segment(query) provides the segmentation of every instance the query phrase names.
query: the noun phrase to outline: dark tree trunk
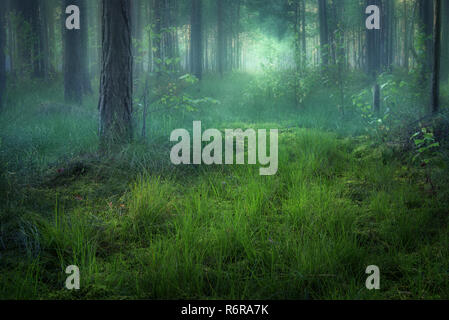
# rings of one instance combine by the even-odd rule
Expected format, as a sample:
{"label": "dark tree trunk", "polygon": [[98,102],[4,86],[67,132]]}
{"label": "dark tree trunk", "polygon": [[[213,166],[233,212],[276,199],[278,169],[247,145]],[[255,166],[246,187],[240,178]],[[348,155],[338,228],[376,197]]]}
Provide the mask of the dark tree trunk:
{"label": "dark tree trunk", "polygon": [[53,3],[46,3],[46,12],[48,32],[48,72],[53,74],[56,70],[56,46],[55,41],[56,43],[55,36],[55,7],[51,4]]}
{"label": "dark tree trunk", "polygon": [[162,51],[162,2],[163,0],[154,0],[154,15],[155,25],[153,37],[153,45],[154,51],[153,55],[154,61],[154,67],[157,75],[159,78],[161,74],[162,64],[162,60],[163,58]]}
{"label": "dark tree trunk", "polygon": [[302,13],[301,17],[301,21],[302,41],[302,59],[303,67],[304,69],[306,65],[307,55],[307,51],[306,32],[306,7],[305,0],[301,0],[301,7],[300,9]]}
{"label": "dark tree trunk", "polygon": [[[153,53],[153,30],[150,29],[148,33],[148,41],[149,45],[148,49],[148,72],[152,72],[154,71],[153,62],[154,58]],[[153,7],[151,2],[145,2],[146,7],[145,11],[148,17],[149,21],[153,22],[154,20],[154,7]]]}
{"label": "dark tree trunk", "polygon": [[37,67],[38,69],[36,73],[38,77],[43,77],[48,78],[49,74],[49,64],[50,66],[49,57],[49,40],[47,15],[48,7],[47,0],[39,0],[39,22],[40,20],[39,27],[39,39],[38,37],[39,45],[39,53],[37,61]]}
{"label": "dark tree trunk", "polygon": [[380,88],[379,84],[375,83],[373,87],[373,110],[374,114],[379,115],[380,113]]}
{"label": "dark tree trunk", "polygon": [[319,26],[320,24],[320,44],[321,62],[323,66],[327,66],[329,62],[329,32],[328,28],[327,5],[327,0],[318,0]]}
{"label": "dark tree trunk", "polygon": [[[376,115],[380,115],[380,88],[377,82],[377,75],[381,72],[382,68],[382,53],[385,47],[385,39],[384,34],[382,30],[383,26],[383,23],[385,19],[381,18],[381,26],[380,30],[376,29],[366,29],[366,52],[367,68],[367,72],[371,78],[373,85],[373,111]],[[382,0],[366,0],[367,7],[369,5],[375,5],[380,8],[382,13]]]}
{"label": "dark tree trunk", "polygon": [[441,47],[442,52],[442,56],[446,58],[441,61],[441,80],[446,82],[449,78],[449,1],[443,1],[441,5],[442,7],[442,49]]}
{"label": "dark tree trunk", "polygon": [[432,80],[432,84],[431,99],[432,105],[431,105],[433,113],[438,113],[440,108],[439,101],[440,83],[439,85],[440,69],[440,65],[441,43],[441,0],[435,0],[435,21],[433,45],[433,57]]}
{"label": "dark tree trunk", "polygon": [[130,16],[131,7],[129,0],[103,0],[102,19],[102,63],[99,106],[100,118],[100,125],[99,129],[100,139],[100,151],[104,152],[109,151],[111,147],[120,145],[129,142],[132,138],[132,91],[133,83],[132,70],[133,66],[132,57],[131,25]]}
{"label": "dark tree trunk", "polygon": [[198,79],[202,79],[203,56],[202,43],[202,0],[192,0],[191,25],[191,38],[190,36],[191,44],[190,46],[191,50],[191,71]]}
{"label": "dark tree trunk", "polygon": [[74,5],[80,6],[81,0],[64,0],[63,2],[62,19],[61,20],[63,25],[64,49],[64,91],[65,101],[68,103],[76,103],[81,104],[84,90],[83,87],[84,76],[83,71],[81,50],[82,44],[82,32],[80,31],[85,27],[81,24],[81,30],[73,29],[68,30],[65,25],[66,18],[65,9],[67,6]]}
{"label": "dark tree trunk", "polygon": [[82,84],[82,90],[83,94],[92,94],[92,89],[90,80],[89,69],[88,43],[88,31],[89,27],[88,22],[88,18],[86,2],[87,0],[79,0],[81,15],[80,13],[81,37],[81,45],[80,49],[81,61]]}
{"label": "dark tree trunk", "polygon": [[[367,70],[368,74],[374,79],[378,76],[377,75],[381,70],[381,54],[383,47],[381,40],[382,40],[382,35],[383,19],[381,19],[381,30],[373,29],[366,29],[366,48]],[[382,6],[381,0],[366,0],[367,7],[369,5],[375,5],[381,8]]]}
{"label": "dark tree trunk", "polygon": [[[5,11],[1,9],[0,14],[0,111],[1,111],[4,105],[5,95],[6,79],[5,60],[5,56],[4,51],[6,40],[6,32],[5,21],[4,17]],[[5,1],[0,0],[0,4],[2,7],[6,4],[2,3]]]}
{"label": "dark tree trunk", "polygon": [[21,16],[19,24],[17,27],[18,32],[20,35],[18,41],[18,50],[20,58],[20,65],[21,65],[19,73],[22,74],[31,73],[35,76],[39,76],[39,44],[37,35],[39,34],[39,10],[38,1],[18,0],[14,4],[15,8]]}
{"label": "dark tree trunk", "polygon": [[404,41],[403,62],[403,66],[408,72],[409,68],[409,49],[410,45],[409,38],[410,40],[409,31],[409,23],[408,21],[410,18],[408,14],[409,10],[407,5],[407,1],[403,1],[404,27]]}
{"label": "dark tree trunk", "polygon": [[224,15],[223,0],[216,0],[217,8],[217,59],[218,71],[221,77],[223,76],[225,65],[226,46],[225,42],[226,42],[224,30]]}
{"label": "dark tree trunk", "polygon": [[433,12],[434,5],[433,0],[420,0],[420,17],[422,28],[423,36],[425,37],[424,44],[425,55],[423,58],[421,74],[423,83],[428,83],[428,76],[431,71],[432,66],[433,52],[432,53],[433,43],[432,37],[433,31],[433,21],[434,17]]}
{"label": "dark tree trunk", "polygon": [[132,26],[133,46],[134,66],[133,73],[135,78],[138,79],[143,69],[143,64],[141,55],[142,37],[142,5],[141,0],[132,0],[131,4],[132,8]]}

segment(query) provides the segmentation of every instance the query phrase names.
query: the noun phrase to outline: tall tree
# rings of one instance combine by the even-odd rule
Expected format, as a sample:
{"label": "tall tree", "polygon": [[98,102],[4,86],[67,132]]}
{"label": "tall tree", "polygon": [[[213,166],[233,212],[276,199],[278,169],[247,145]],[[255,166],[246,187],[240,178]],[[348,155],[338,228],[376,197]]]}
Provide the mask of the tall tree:
{"label": "tall tree", "polygon": [[163,54],[162,51],[162,12],[163,0],[154,0],[154,6],[153,10],[154,16],[154,30],[150,35],[152,42],[154,53],[153,51],[154,67],[158,78],[161,74]]}
{"label": "tall tree", "polygon": [[434,13],[435,17],[434,22],[435,20],[433,43],[433,62],[432,73],[431,107],[433,113],[438,113],[440,106],[439,102],[440,84],[440,67],[441,45],[441,0],[435,0],[435,6]]}
{"label": "tall tree", "polygon": [[221,76],[223,76],[224,71],[226,67],[226,63],[225,59],[226,55],[226,41],[224,25],[224,8],[222,0],[216,0],[217,10],[217,58],[218,71]]}
{"label": "tall tree", "polygon": [[82,78],[82,90],[83,94],[92,94],[92,89],[90,80],[89,69],[88,44],[88,29],[89,31],[88,16],[86,2],[87,0],[78,0],[80,8],[81,16],[80,14],[81,34],[81,45],[79,49],[81,58],[80,61],[80,70]]}
{"label": "tall tree", "polygon": [[[86,4],[86,0],[63,0],[63,17],[62,21],[63,25],[64,49],[64,77],[65,99],[67,103],[81,103],[83,95],[92,93],[89,71],[88,50],[88,18]],[[65,24],[67,16],[65,12],[66,8],[71,5],[75,5],[79,7],[80,11],[80,29],[67,29]]]}
{"label": "tall tree", "polygon": [[203,52],[202,47],[203,43],[202,38],[202,0],[192,0],[191,17],[191,38],[190,36],[191,43],[190,47],[191,51],[190,59],[191,69],[192,73],[199,79],[203,78],[202,77],[203,59]]}
{"label": "tall tree", "polygon": [[131,4],[132,8],[132,28],[133,46],[134,66],[133,73],[135,78],[139,78],[141,73],[143,69],[143,63],[141,54],[142,42],[142,4],[141,0],[132,0]]}
{"label": "tall tree", "polygon": [[39,50],[39,44],[38,37],[40,28],[39,17],[39,1],[20,0],[14,1],[14,9],[16,9],[20,17],[16,32],[19,32],[18,47],[18,51],[20,59],[20,67],[19,74],[31,73],[34,76],[40,76],[40,61],[41,57]]}
{"label": "tall tree", "polygon": [[430,71],[431,73],[433,52],[432,51],[433,45],[432,36],[433,32],[434,16],[433,11],[434,5],[433,0],[419,0],[420,7],[419,13],[421,25],[422,34],[424,38],[423,48],[424,52],[423,60],[421,66],[422,67],[421,71],[422,81],[427,82]]}
{"label": "tall tree", "polygon": [[68,103],[81,103],[84,90],[83,87],[84,76],[82,70],[82,57],[81,53],[82,41],[82,34],[81,30],[85,27],[80,23],[80,29],[67,29],[65,24],[67,15],[66,17],[65,9],[71,5],[75,5],[79,7],[82,0],[63,0],[62,17],[64,44],[64,53],[63,57],[64,61],[64,91],[65,101]]}
{"label": "tall tree", "polygon": [[[382,39],[385,39],[382,33],[383,19],[381,19],[381,29],[366,29],[366,47],[367,67],[367,71],[372,80],[373,84],[373,110],[376,114],[380,112],[380,88],[377,82],[377,75],[381,72],[382,66],[381,62],[382,57],[383,45]],[[382,0],[366,0],[367,7],[369,5],[377,5],[382,11]]]}
{"label": "tall tree", "polygon": [[[449,57],[449,5],[449,1],[443,1],[441,5],[442,7],[442,49],[441,47],[443,57]],[[441,72],[442,72],[441,77],[441,81],[447,81],[449,78],[449,58],[441,60],[442,67]]]}
{"label": "tall tree", "polygon": [[329,36],[328,23],[327,4],[327,0],[318,0],[318,12],[319,16],[320,36],[320,46],[321,58],[321,62],[323,66],[327,66],[329,62]]}
{"label": "tall tree", "polygon": [[300,11],[302,12],[301,17],[301,24],[302,44],[302,58],[301,60],[303,64],[303,69],[306,65],[307,59],[307,50],[306,31],[306,4],[305,0],[301,0],[300,7]]}
{"label": "tall tree", "polygon": [[[5,15],[5,11],[1,9],[0,14],[0,111],[1,111],[4,104],[5,96],[4,98],[6,84],[6,80],[5,59],[5,52],[4,52],[6,40],[6,31],[4,15]],[[3,9],[6,5],[4,0],[0,0],[0,5]]]}
{"label": "tall tree", "polygon": [[47,0],[39,0],[38,2],[39,18],[38,16],[39,22],[38,38],[39,50],[36,63],[36,69],[35,74],[39,77],[48,77],[49,73],[49,67],[50,63],[49,54],[49,44],[48,23],[47,19],[48,13],[48,7]]}
{"label": "tall tree", "polygon": [[133,66],[130,13],[131,7],[129,0],[103,0],[102,17],[102,63],[99,104],[100,122],[99,132],[100,136],[100,150],[104,152],[108,151],[111,147],[129,142],[132,138],[132,97],[133,81],[132,70]]}

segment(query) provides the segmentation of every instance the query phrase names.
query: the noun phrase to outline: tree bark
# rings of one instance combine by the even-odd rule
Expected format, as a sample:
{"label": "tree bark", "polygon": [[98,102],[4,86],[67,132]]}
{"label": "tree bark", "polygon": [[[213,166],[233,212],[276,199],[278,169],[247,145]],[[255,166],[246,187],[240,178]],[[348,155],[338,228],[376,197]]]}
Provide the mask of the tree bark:
{"label": "tree bark", "polygon": [[130,12],[131,8],[129,0],[103,0],[102,17],[102,63],[99,106],[100,120],[99,135],[100,133],[100,151],[104,153],[110,151],[116,146],[129,142],[132,138],[132,74],[133,63],[132,58],[131,24],[130,17]]}
{"label": "tree bark", "polygon": [[[6,41],[6,32],[5,21],[4,17],[5,11],[1,9],[0,14],[0,113],[4,105],[5,95],[6,81],[5,58],[4,50]],[[1,0],[0,3],[2,5],[4,5]]]}
{"label": "tree bark", "polygon": [[88,31],[89,27],[87,11],[86,0],[80,0],[80,9],[81,15],[80,13],[81,33],[81,48],[80,46],[81,62],[82,86],[83,94],[90,94],[93,92],[90,80],[89,69],[88,43]]}
{"label": "tree bark", "polygon": [[153,46],[154,50],[153,54],[154,62],[154,67],[158,78],[161,76],[163,55],[162,52],[162,0],[154,0],[154,13],[155,27],[153,37]]}
{"label": "tree bark", "polygon": [[197,78],[201,80],[202,76],[203,61],[202,38],[202,0],[192,0],[191,17],[191,38],[190,36],[191,44],[190,46],[191,50],[191,71]]}
{"label": "tree bark", "polygon": [[432,113],[438,113],[440,108],[439,99],[440,86],[439,82],[440,72],[440,65],[441,43],[441,0],[435,0],[435,10],[434,8],[435,20],[434,34],[433,45],[433,57],[432,80],[432,88],[431,95],[432,103],[431,105],[432,109]]}
{"label": "tree bark", "polygon": [[223,0],[216,0],[217,8],[217,60],[218,72],[222,78],[225,68],[225,61],[226,49],[224,29],[224,15]]}
{"label": "tree bark", "polygon": [[432,67],[433,52],[433,43],[432,39],[433,31],[433,17],[434,19],[433,11],[434,5],[433,0],[420,0],[420,18],[422,27],[422,31],[425,38],[424,43],[425,56],[421,68],[421,75],[423,83],[428,83],[428,77]]}
{"label": "tree bark", "polygon": [[20,67],[19,74],[23,75],[27,74],[31,74],[34,76],[39,76],[39,67],[38,69],[39,61],[39,44],[38,40],[39,30],[39,14],[38,1],[18,0],[13,3],[14,9],[16,9],[21,16],[17,28],[19,34],[19,38],[17,43],[18,47],[18,52],[20,59]]}
{"label": "tree bark", "polygon": [[327,66],[329,62],[329,32],[328,28],[327,7],[327,0],[318,0],[319,26],[320,24],[320,44],[321,62],[323,66]]}
{"label": "tree bark", "polygon": [[132,0],[131,4],[132,8],[132,34],[134,43],[133,45],[134,67],[133,72],[136,79],[140,77],[140,75],[143,70],[143,65],[141,53],[142,41],[142,5],[141,0]]}
{"label": "tree bark", "polygon": [[64,0],[61,20],[63,25],[64,49],[64,95],[66,103],[74,103],[81,104],[83,93],[83,84],[84,78],[82,70],[82,57],[81,55],[82,39],[81,31],[84,27],[81,23],[80,30],[74,29],[68,30],[65,25],[66,17],[65,9],[67,6],[74,5],[80,6],[81,0]]}

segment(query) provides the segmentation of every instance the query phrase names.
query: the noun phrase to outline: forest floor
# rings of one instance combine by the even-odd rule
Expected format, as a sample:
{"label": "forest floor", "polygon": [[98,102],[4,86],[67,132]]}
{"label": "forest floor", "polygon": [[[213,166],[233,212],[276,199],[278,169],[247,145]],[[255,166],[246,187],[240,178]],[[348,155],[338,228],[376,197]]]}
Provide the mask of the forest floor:
{"label": "forest floor", "polygon": [[[394,152],[365,135],[341,133],[328,127],[336,124],[335,119],[324,106],[334,103],[318,91],[305,102],[313,114],[299,113],[292,107],[279,110],[287,101],[261,98],[242,111],[247,102],[242,99],[251,78],[239,75],[224,80],[212,79],[201,87],[201,94],[222,101],[202,117],[194,113],[177,122],[171,114],[153,115],[146,143],[138,142],[107,161],[96,156],[96,102],[94,96],[81,107],[68,109],[62,104],[61,85],[56,85],[40,91],[31,84],[27,94],[16,94],[17,108],[0,115],[1,202],[0,211],[0,299],[380,299],[398,299],[449,298],[449,267],[448,184],[429,185],[425,168],[411,166]],[[280,128],[279,147],[279,170],[275,176],[259,176],[259,166],[174,166],[170,164],[169,131],[182,125],[189,130],[192,119],[203,120],[204,128]],[[65,290],[65,267],[77,264],[81,274],[81,290]],[[368,265],[378,265],[381,273],[381,289],[369,291],[365,286]]]}

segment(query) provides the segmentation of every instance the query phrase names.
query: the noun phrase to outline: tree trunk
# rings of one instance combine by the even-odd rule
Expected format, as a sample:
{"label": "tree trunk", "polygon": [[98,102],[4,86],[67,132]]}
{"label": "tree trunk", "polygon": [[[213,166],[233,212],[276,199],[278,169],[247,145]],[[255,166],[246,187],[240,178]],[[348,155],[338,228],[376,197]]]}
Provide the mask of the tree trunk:
{"label": "tree trunk", "polygon": [[5,60],[5,56],[4,51],[6,39],[6,31],[4,15],[5,15],[5,11],[1,9],[0,14],[0,113],[4,105],[5,95],[6,79]]}
{"label": "tree trunk", "polygon": [[129,142],[132,138],[132,70],[133,66],[132,57],[131,29],[130,12],[131,8],[129,0],[103,0],[102,17],[102,63],[99,106],[100,120],[99,135],[100,133],[100,151],[104,153],[108,151],[113,147]]}
{"label": "tree trunk", "polygon": [[435,0],[435,8],[434,12],[435,16],[435,21],[433,45],[433,57],[432,80],[432,89],[431,94],[432,100],[432,113],[439,113],[439,98],[440,86],[439,82],[440,70],[440,64],[441,42],[441,0]]}
{"label": "tree trunk", "polygon": [[303,68],[307,67],[306,66],[307,58],[307,50],[306,31],[306,5],[305,0],[301,0],[301,8],[300,10],[302,11],[301,20],[302,41],[302,58]]}
{"label": "tree trunk", "polygon": [[329,62],[329,33],[328,29],[327,6],[327,0],[318,0],[319,26],[320,24],[320,44],[321,62],[323,66],[327,66]]}
{"label": "tree trunk", "polygon": [[13,5],[20,15],[19,25],[17,26],[17,30],[19,37],[17,44],[18,46],[18,52],[20,59],[20,67],[19,74],[23,75],[31,73],[34,77],[39,75],[38,61],[39,53],[39,47],[38,36],[36,36],[36,30],[39,35],[38,21],[39,13],[38,1],[20,0],[16,0]]}
{"label": "tree trunk", "polygon": [[47,0],[39,0],[39,22],[40,20],[39,27],[39,50],[38,69],[37,73],[39,77],[43,77],[48,78],[49,74],[49,64],[50,66],[49,57],[49,43],[48,24],[47,15],[48,7]]}
{"label": "tree trunk", "polygon": [[424,38],[425,36],[424,45],[425,54],[421,68],[421,75],[423,83],[428,83],[428,76],[431,71],[432,65],[433,54],[432,50],[433,46],[432,36],[433,32],[433,17],[434,19],[433,10],[433,0],[420,0],[420,18],[422,27],[422,31]]}
{"label": "tree trunk", "polygon": [[376,82],[373,87],[373,110],[374,114],[378,116],[380,113],[380,87]]}
{"label": "tree trunk", "polygon": [[[366,52],[367,68],[367,72],[374,80],[378,74],[381,70],[381,52],[384,47],[382,44],[382,35],[383,19],[381,19],[381,30],[373,29],[366,29]],[[381,0],[366,0],[367,5],[376,5],[381,9]]]}
{"label": "tree trunk", "polygon": [[92,89],[90,80],[89,69],[88,43],[88,30],[89,28],[87,11],[86,0],[79,0],[80,6],[80,11],[81,39],[80,56],[81,54],[81,64],[80,64],[82,76],[82,90],[83,94],[92,94]]}
{"label": "tree trunk", "polygon": [[154,67],[158,78],[161,76],[162,60],[163,59],[162,50],[162,0],[154,0],[154,11],[155,27],[153,37],[153,45],[154,51],[153,55],[154,59]]}
{"label": "tree trunk", "polygon": [[442,56],[446,58],[441,61],[441,73],[442,71],[441,78],[442,81],[447,81],[449,78],[449,1],[443,1],[441,5],[442,5],[442,49],[441,47],[442,52]]}
{"label": "tree trunk", "polygon": [[49,58],[48,56],[49,63],[48,68],[48,72],[52,74],[55,73],[56,69],[56,51],[55,28],[55,7],[50,4],[52,3],[47,3],[46,6],[47,12],[46,12],[48,28],[48,50]]}
{"label": "tree trunk", "polygon": [[218,71],[221,77],[223,77],[225,66],[224,58],[226,54],[225,36],[224,31],[224,13],[223,2],[222,0],[218,0],[216,1],[217,7],[217,61]]}
{"label": "tree trunk", "polygon": [[141,53],[142,41],[142,5],[141,0],[132,0],[131,4],[132,8],[132,26],[133,46],[134,66],[133,73],[135,78],[138,79],[143,69],[143,65]]}
{"label": "tree trunk", "polygon": [[191,25],[191,38],[190,36],[191,44],[190,46],[191,50],[191,71],[198,79],[202,78],[203,57],[202,42],[202,0],[192,0]]}
{"label": "tree trunk", "polygon": [[80,30],[74,29],[68,30],[65,25],[66,17],[65,9],[67,6],[74,5],[80,6],[81,0],[64,0],[63,4],[62,17],[64,44],[64,91],[65,101],[68,103],[77,103],[81,105],[83,93],[83,84],[84,78],[82,70],[82,58],[81,54],[82,40],[81,30],[85,27],[82,24]]}

